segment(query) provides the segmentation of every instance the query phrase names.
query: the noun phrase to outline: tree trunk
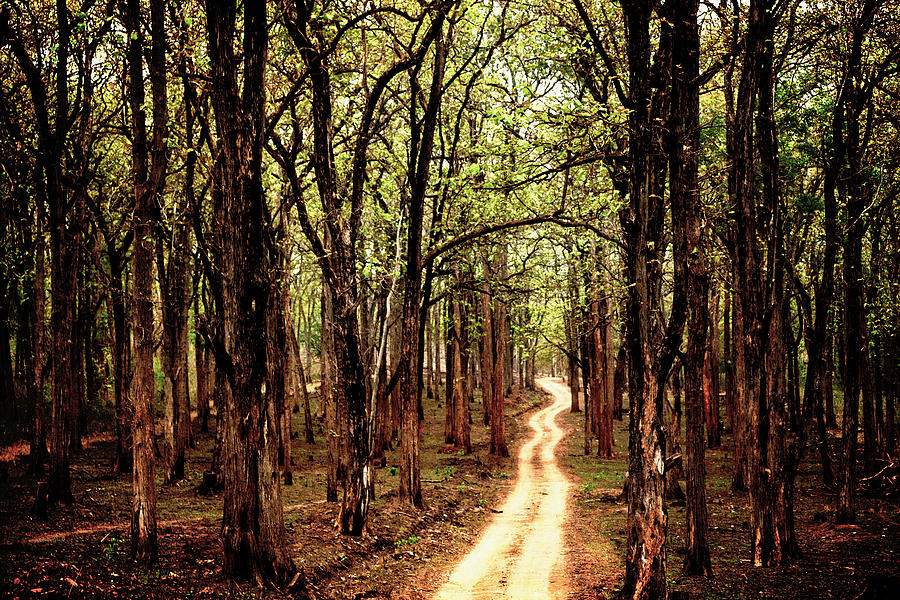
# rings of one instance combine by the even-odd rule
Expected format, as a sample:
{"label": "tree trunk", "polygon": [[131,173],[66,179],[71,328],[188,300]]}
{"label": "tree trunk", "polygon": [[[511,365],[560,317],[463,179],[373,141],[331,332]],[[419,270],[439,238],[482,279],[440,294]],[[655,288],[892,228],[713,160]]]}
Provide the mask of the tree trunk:
{"label": "tree trunk", "polygon": [[623,11],[629,16],[626,20],[630,91],[629,134],[629,174],[628,193],[630,205],[621,215],[627,243],[628,324],[628,341],[630,360],[630,379],[629,392],[631,415],[627,485],[628,508],[627,521],[626,569],[623,595],[634,600],[645,599],[663,600],[667,599],[666,560],[667,515],[665,504],[665,440],[660,420],[662,395],[659,391],[651,356],[650,290],[648,280],[648,221],[650,205],[650,158],[653,130],[649,112],[651,91],[650,54],[651,50],[650,27],[652,3],[647,0],[621,0]]}
{"label": "tree trunk", "polygon": [[711,445],[719,445],[718,361],[717,334],[715,326],[718,298],[711,308],[709,298],[709,278],[703,244],[699,176],[700,141],[699,62],[700,42],[697,18],[699,0],[690,0],[675,7],[673,45],[673,92],[672,96],[673,150],[670,160],[672,217],[684,225],[673,225],[673,234],[683,236],[683,243],[676,242],[676,248],[683,248],[685,265],[685,275],[689,315],[687,330],[687,347],[684,359],[686,426],[686,547],[684,570],[687,574],[708,576],[712,574],[708,540],[708,523],[703,412],[706,408],[706,422]]}
{"label": "tree trunk", "polygon": [[[497,295],[492,293],[491,320],[491,385],[490,438],[489,451],[493,456],[505,457],[509,456],[505,435],[504,404],[504,390],[505,354],[508,347],[506,336],[507,311],[505,303]],[[505,247],[500,252],[495,265],[491,270],[493,275],[503,279],[507,272]]]}
{"label": "tree trunk", "polygon": [[[0,283],[0,422],[11,426],[17,421],[15,378],[10,344],[9,315],[11,314],[9,301],[13,295],[17,295],[17,290],[11,289],[11,280],[6,278],[4,273],[3,279]],[[22,351],[20,346],[17,353]]]}
{"label": "tree trunk", "polygon": [[824,376],[822,384],[825,404],[825,420],[827,428],[837,428],[835,409],[834,406],[834,385],[833,381],[834,369],[834,332],[828,332],[827,337],[824,361]]}
{"label": "tree trunk", "polygon": [[[797,447],[792,445],[788,458],[786,412],[787,392],[782,327],[784,295],[783,236],[778,171],[779,159],[774,114],[774,38],[779,19],[764,3],[755,1],[750,6],[747,39],[734,119],[731,129],[729,191],[734,202],[735,289],[738,299],[734,331],[737,366],[735,383],[739,394],[747,393],[737,410],[747,407],[751,517],[751,553],[754,566],[773,566],[787,563],[798,554],[793,528],[792,488]],[[767,219],[758,218],[763,210]],[[758,177],[762,186],[753,184]]]}
{"label": "tree trunk", "polygon": [[446,444],[453,444],[457,436],[455,428],[456,424],[455,416],[456,410],[455,404],[457,400],[456,380],[459,376],[458,365],[459,361],[457,356],[459,349],[454,313],[453,300],[451,299],[444,303],[446,310],[445,318],[447,323],[446,370],[445,423],[444,440]]}
{"label": "tree trunk", "polygon": [[441,332],[440,325],[440,313],[435,309],[435,316],[431,326],[433,349],[433,361],[430,368],[434,397],[440,397],[440,392],[441,368],[440,365]]}
{"label": "tree trunk", "polygon": [[613,396],[614,418],[621,421],[624,415],[624,397],[626,386],[626,375],[628,360],[628,346],[626,342],[624,329],[616,355],[614,375],[613,376]]}
{"label": "tree trunk", "polygon": [[719,371],[718,317],[719,293],[717,289],[709,306],[709,332],[705,354],[703,390],[703,404],[706,421],[706,430],[709,448],[717,448],[721,446],[721,431]]}
{"label": "tree trunk", "polygon": [[487,281],[489,273],[489,268],[486,261],[483,266],[484,277],[486,281],[482,286],[479,296],[479,302],[481,322],[481,335],[479,341],[481,387],[483,411],[483,425],[489,425],[493,402],[493,373],[494,369],[493,356],[493,321],[492,317],[490,285]]}
{"label": "tree trunk", "polygon": [[209,432],[210,398],[209,394],[208,371],[208,347],[204,342],[200,332],[201,328],[199,324],[201,320],[205,320],[205,314],[200,312],[201,302],[200,294],[198,294],[195,304],[195,326],[194,339],[196,386],[196,395],[198,411],[198,417],[200,421],[200,432],[205,433]]}
{"label": "tree trunk", "polygon": [[313,421],[310,398],[308,387],[308,380],[307,371],[304,367],[295,328],[291,319],[290,342],[296,369],[295,377],[296,385],[299,389],[303,399],[304,428],[305,440],[307,444],[314,444],[315,440],[313,428]]}
{"label": "tree trunk", "polygon": [[[221,157],[217,183],[223,198],[218,216],[223,228],[223,256],[219,258],[223,272],[224,332],[222,347],[217,349],[226,368],[231,391],[225,398],[224,495],[223,523],[224,573],[233,579],[280,584],[288,581],[296,570],[287,552],[277,462],[279,426],[274,389],[277,384],[267,372],[267,354],[271,341],[266,318],[277,295],[273,279],[274,264],[266,242],[273,243],[273,232],[266,227],[268,219],[262,180],[262,161],[265,94],[264,75],[268,38],[265,2],[245,6],[242,15],[242,61],[235,54],[237,3],[206,2],[209,53],[213,76],[212,99]],[[243,74],[243,90],[238,90],[238,72]]]}
{"label": "tree trunk", "polygon": [[[188,351],[188,307],[190,292],[190,283],[187,272],[188,266],[189,226],[185,214],[178,214],[170,235],[158,239],[157,265],[162,299],[163,338],[161,360],[164,382],[165,419],[164,424],[164,484],[171,484],[184,478],[185,472],[185,452],[190,440],[190,404],[187,363]],[[164,264],[167,255],[168,261]]]}
{"label": "tree trunk", "polygon": [[344,453],[339,449],[345,438],[343,434],[344,422],[340,417],[336,394],[336,372],[333,323],[334,319],[331,299],[323,286],[321,309],[321,382],[319,393],[325,417],[327,460],[328,464],[326,490],[326,502],[338,502],[338,486],[345,478],[346,467],[343,462]]}
{"label": "tree trunk", "polygon": [[729,289],[725,293],[723,309],[723,358],[725,362],[724,372],[725,378],[725,392],[724,397],[726,412],[727,433],[733,433],[735,426],[734,393],[734,365],[732,327],[732,317],[733,295]]}
{"label": "tree trunk", "polygon": [[284,485],[293,485],[291,449],[291,406],[289,400],[289,383],[295,372],[288,367],[292,364],[293,353],[288,331],[290,304],[286,289],[288,285],[288,260],[282,247],[284,231],[283,211],[282,210],[279,235],[275,235],[274,251],[272,251],[274,267],[266,312],[266,332],[268,344],[266,353],[267,363],[267,394],[271,394],[268,419],[273,422],[277,433],[277,465],[280,470]]}
{"label": "tree trunk", "polygon": [[42,211],[38,206],[36,222],[37,225],[33,250],[34,272],[30,288],[30,296],[28,301],[30,334],[30,353],[27,370],[28,396],[30,412],[31,429],[28,473],[38,476],[44,473],[48,455],[46,437],[46,418],[44,380],[45,358],[45,300],[46,266]]}
{"label": "tree trunk", "polygon": [[453,390],[454,423],[452,444],[457,447],[462,448],[466,454],[470,454],[472,450],[470,435],[468,385],[469,367],[468,314],[460,301],[451,301],[453,308],[454,383]]}
{"label": "tree trunk", "polygon": [[[572,298],[572,306],[566,313],[566,322],[568,353],[568,381],[571,393],[571,407],[570,412],[575,413],[580,412],[581,408],[579,407],[580,383],[578,362],[576,357],[579,351],[580,344],[578,340],[578,319],[577,298],[574,284],[570,284],[569,291]],[[585,406],[588,402],[587,394],[585,394]]]}
{"label": "tree trunk", "polygon": [[607,364],[606,329],[607,325],[606,300],[598,298],[599,290],[594,290],[595,297],[591,304],[592,327],[591,332],[592,341],[590,345],[591,373],[591,411],[594,416],[594,430],[597,440],[597,456],[608,458],[613,456],[612,406],[609,402]]}
{"label": "tree trunk", "polygon": [[[667,450],[670,456],[675,456],[683,453],[683,447],[681,430],[684,422],[683,415],[683,377],[681,373],[683,369],[680,363],[671,373],[671,387],[672,403],[671,418],[667,430]],[[681,461],[666,469],[666,499],[684,501],[686,497],[679,481],[685,478],[683,465],[686,461]]]}
{"label": "tree trunk", "polygon": [[[164,2],[155,0],[151,4],[151,48],[149,66],[153,111],[153,134],[152,147],[148,148],[146,120],[144,109],[145,95],[143,65],[144,38],[141,26],[141,9],[139,0],[129,0],[126,13],[126,28],[130,32],[128,45],[129,101],[132,114],[133,144],[132,148],[135,208],[133,224],[134,236],[132,294],[135,315],[134,326],[134,370],[131,387],[132,411],[132,430],[133,494],[131,528],[132,557],[143,563],[155,563],[158,555],[154,441],[155,425],[154,413],[155,385],[153,366],[154,343],[153,276],[154,264],[152,230],[153,208],[165,185],[166,160],[165,147],[167,108],[165,56]],[[150,158],[148,150],[152,151],[152,162],[148,164]]]}
{"label": "tree trunk", "polygon": [[841,445],[842,465],[836,519],[838,523],[853,523],[856,517],[853,497],[856,484],[856,465],[859,398],[863,393],[865,454],[872,452],[872,429],[871,393],[868,358],[868,342],[862,260],[863,242],[867,225],[867,209],[871,196],[870,184],[863,170],[864,153],[861,122],[866,101],[866,84],[863,80],[862,53],[863,39],[871,25],[877,3],[866,2],[855,19],[851,32],[852,45],[842,86],[842,99],[846,104],[846,131],[844,139],[847,172],[845,185],[847,193],[846,212],[847,233],[844,242],[844,260],[843,271],[845,287],[843,319],[844,365],[843,377],[844,405]]}

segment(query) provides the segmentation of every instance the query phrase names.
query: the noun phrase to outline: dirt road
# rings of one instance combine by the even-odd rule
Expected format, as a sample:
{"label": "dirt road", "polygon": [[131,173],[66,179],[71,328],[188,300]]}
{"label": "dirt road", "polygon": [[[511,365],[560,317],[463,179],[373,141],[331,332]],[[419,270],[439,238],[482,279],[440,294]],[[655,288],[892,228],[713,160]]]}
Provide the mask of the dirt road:
{"label": "dirt road", "polygon": [[554,379],[540,379],[537,383],[555,397],[555,403],[534,414],[528,423],[535,433],[521,449],[518,456],[518,476],[515,486],[493,521],[482,534],[476,545],[457,566],[433,600],[501,599],[518,600],[561,599],[567,597],[570,578],[565,568],[563,527],[571,484],[557,466],[554,452],[564,433],[555,422],[557,416],[571,406],[571,398],[568,387]]}

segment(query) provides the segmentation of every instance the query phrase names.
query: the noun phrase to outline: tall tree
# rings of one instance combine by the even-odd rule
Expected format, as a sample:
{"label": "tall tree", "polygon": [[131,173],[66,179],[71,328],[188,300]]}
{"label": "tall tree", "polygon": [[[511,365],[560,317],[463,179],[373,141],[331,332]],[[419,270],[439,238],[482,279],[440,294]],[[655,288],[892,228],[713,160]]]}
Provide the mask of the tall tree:
{"label": "tall tree", "polygon": [[[672,346],[680,340],[685,307],[674,305],[663,349],[665,354],[656,354],[654,341],[658,336],[654,330],[655,319],[651,319],[651,308],[659,306],[659,245],[654,241],[661,229],[661,183],[658,162],[660,127],[665,118],[663,93],[652,94],[651,49],[650,23],[655,3],[645,0],[620,0],[625,22],[629,76],[628,107],[628,205],[620,216],[627,246],[626,279],[629,291],[627,308],[631,414],[627,489],[628,511],[626,569],[624,591],[626,596],[636,599],[667,598],[666,557],[667,514],[665,504],[665,439],[662,427],[665,381],[674,355]],[[661,18],[661,38],[655,61],[665,73],[671,42],[670,26]]]}
{"label": "tall tree", "polygon": [[439,111],[444,91],[444,68],[448,50],[444,37],[444,22],[450,3],[441,3],[436,6],[431,28],[434,40],[434,54],[431,83],[421,119],[417,115],[417,106],[420,89],[417,77],[418,67],[410,78],[410,130],[412,134],[408,175],[410,185],[409,210],[401,319],[400,360],[401,427],[400,488],[399,493],[401,501],[420,508],[424,507],[421,487],[419,449],[419,411],[421,399],[421,375],[423,320],[422,286],[423,282],[422,237],[426,196]]}
{"label": "tall tree", "polygon": [[699,0],[689,0],[676,5],[673,16],[673,78],[670,161],[672,217],[675,240],[675,260],[682,263],[689,308],[687,349],[684,358],[686,426],[687,525],[687,549],[683,569],[690,574],[711,575],[711,563],[707,538],[708,520],[706,496],[705,446],[703,415],[707,361],[706,357],[709,322],[708,286],[709,279],[701,237],[702,228],[699,179],[700,135],[699,69],[700,39],[697,17]]}
{"label": "tall tree", "polygon": [[154,349],[153,272],[154,261],[152,232],[154,208],[164,189],[167,164],[166,158],[167,108],[165,12],[163,0],[153,0],[150,7],[151,35],[150,59],[148,64],[151,86],[153,138],[148,140],[145,103],[144,66],[145,37],[143,32],[140,0],[129,0],[125,13],[125,23],[129,36],[127,52],[128,70],[128,97],[131,113],[133,142],[132,149],[135,208],[133,224],[134,241],[132,296],[135,309],[134,332],[134,371],[131,388],[132,410],[133,494],[131,532],[132,554],[137,561],[152,563],[157,561],[157,498],[155,476],[154,434],[155,426],[154,412],[155,384],[153,365]]}
{"label": "tall tree", "polygon": [[[220,155],[216,183],[222,202],[217,217],[225,235],[221,260],[224,330],[216,342],[217,362],[225,372],[231,392],[225,399],[223,543],[225,574],[233,579],[280,583],[288,582],[296,570],[286,549],[279,471],[277,460],[279,425],[273,390],[275,373],[268,372],[267,354],[271,336],[266,319],[276,299],[274,261],[270,246],[273,242],[262,177],[262,160],[265,119],[265,69],[268,45],[267,2],[245,4],[242,11],[241,38],[237,37],[238,2],[207,1],[206,6],[209,57],[212,68],[212,98]],[[239,55],[234,48],[239,38],[242,50]],[[240,87],[237,74],[243,75]]]}

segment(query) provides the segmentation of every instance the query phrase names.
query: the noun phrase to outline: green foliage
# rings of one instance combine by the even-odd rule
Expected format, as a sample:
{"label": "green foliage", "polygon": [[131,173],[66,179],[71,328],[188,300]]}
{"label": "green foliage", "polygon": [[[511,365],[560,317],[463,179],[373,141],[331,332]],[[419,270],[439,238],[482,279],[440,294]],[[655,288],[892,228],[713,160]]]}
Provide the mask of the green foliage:
{"label": "green foliage", "polygon": [[122,559],[125,554],[126,540],[116,535],[110,535],[106,540],[103,546],[102,554],[105,562],[110,563],[115,562]]}
{"label": "green foliage", "polygon": [[415,535],[411,535],[406,538],[402,538],[394,542],[395,547],[399,549],[404,547],[417,544],[419,542],[419,538]]}
{"label": "green foliage", "polygon": [[446,479],[453,478],[456,470],[454,465],[440,465],[435,467],[433,471],[435,476],[442,477]]}

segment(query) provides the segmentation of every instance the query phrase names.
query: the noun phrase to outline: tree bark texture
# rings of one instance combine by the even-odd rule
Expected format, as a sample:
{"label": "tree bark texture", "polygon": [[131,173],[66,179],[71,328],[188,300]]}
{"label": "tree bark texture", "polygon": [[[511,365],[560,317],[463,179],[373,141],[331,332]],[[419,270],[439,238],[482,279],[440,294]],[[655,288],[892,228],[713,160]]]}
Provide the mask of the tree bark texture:
{"label": "tree bark texture", "polygon": [[664,600],[667,596],[666,557],[667,514],[665,504],[665,440],[662,428],[662,405],[651,357],[650,292],[648,278],[648,224],[650,204],[650,156],[653,134],[649,110],[651,86],[650,61],[650,22],[652,3],[647,0],[620,0],[626,19],[627,47],[630,86],[629,141],[629,205],[622,216],[627,241],[628,327],[630,366],[629,394],[631,410],[627,491],[628,501],[626,567],[623,596],[637,600],[644,599]]}
{"label": "tree bark texture", "polygon": [[[268,42],[266,3],[247,4],[242,11],[242,61],[235,54],[237,3],[211,0],[206,3],[209,54],[213,72],[212,99],[221,156],[216,184],[223,202],[218,215],[224,241],[220,262],[223,273],[224,329],[217,357],[226,374],[231,392],[225,399],[225,444],[223,449],[225,486],[222,533],[224,552],[224,571],[229,578],[279,584],[289,580],[295,569],[286,549],[278,461],[278,425],[273,374],[268,372],[267,354],[271,338],[266,316],[277,297],[273,272],[275,264],[265,240],[272,241],[262,183],[262,160],[265,95],[264,73]],[[243,89],[239,89],[237,73],[243,72]]]}
{"label": "tree bark texture", "polygon": [[705,445],[703,414],[706,407],[706,423],[712,438],[718,440],[718,385],[712,386],[712,376],[718,377],[718,360],[713,371],[710,355],[717,351],[708,339],[710,321],[709,278],[701,236],[702,228],[700,190],[698,173],[700,149],[699,56],[700,49],[699,28],[697,21],[699,0],[687,0],[674,9],[672,123],[672,150],[670,155],[671,193],[673,234],[684,239],[676,242],[677,260],[684,261],[684,272],[689,314],[686,352],[684,357],[686,430],[685,447],[686,451],[687,525],[684,570],[688,574],[709,576],[712,572],[708,541],[708,518],[706,492]]}
{"label": "tree bark texture", "polygon": [[190,403],[188,373],[188,314],[190,290],[190,282],[188,277],[189,227],[185,206],[181,206],[170,235],[158,237],[157,265],[162,299],[162,339],[161,363],[164,379],[164,404],[165,408],[164,431],[164,484],[170,484],[185,478],[185,452],[190,440]]}
{"label": "tree bark texture", "polygon": [[133,145],[132,149],[135,207],[133,226],[134,238],[132,294],[134,310],[134,370],[131,388],[132,412],[132,482],[133,494],[131,528],[131,555],[140,562],[155,563],[158,555],[154,439],[155,423],[154,414],[155,384],[153,368],[154,348],[154,319],[152,291],[154,262],[152,229],[154,205],[165,184],[166,164],[165,146],[167,111],[165,60],[165,27],[164,4],[161,0],[151,2],[151,48],[149,65],[153,111],[153,146],[148,148],[143,71],[144,38],[140,24],[141,9],[139,0],[129,0],[126,13],[126,27],[130,33],[127,52],[129,81],[129,102],[132,113]]}

